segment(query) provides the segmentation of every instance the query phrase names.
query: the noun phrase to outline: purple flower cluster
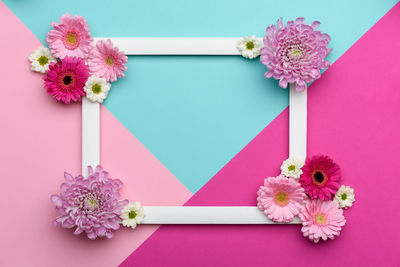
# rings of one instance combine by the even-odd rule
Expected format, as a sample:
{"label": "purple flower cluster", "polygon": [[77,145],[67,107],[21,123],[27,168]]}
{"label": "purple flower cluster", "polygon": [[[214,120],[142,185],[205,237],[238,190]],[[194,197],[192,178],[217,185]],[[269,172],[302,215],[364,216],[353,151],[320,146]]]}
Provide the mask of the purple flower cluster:
{"label": "purple flower cluster", "polygon": [[64,176],[66,181],[60,185],[61,193],[58,195],[52,195],[51,200],[55,205],[60,215],[55,219],[54,224],[56,225],[60,224],[63,228],[71,228],[76,227],[74,234],[86,233],[89,239],[96,239],[96,237],[102,237],[113,238],[112,230],[117,230],[120,226],[120,216],[122,208],[128,204],[128,200],[120,200],[119,190],[123,184],[119,179],[112,179],[108,177],[108,173],[103,170],[101,166],[97,166],[95,170],[88,166],[88,175],[86,179],[81,175],[74,177],[66,172]]}
{"label": "purple flower cluster", "polygon": [[273,25],[268,26],[266,30],[266,35],[264,38],[264,45],[261,50],[261,61],[269,70],[265,73],[265,77],[279,80],[279,86],[283,88],[287,87],[288,83],[296,83],[296,91],[302,91],[306,89],[307,84],[320,77],[320,69],[325,69],[331,65],[325,59],[332,50],[326,47],[331,39],[329,35],[321,32],[315,29],[321,24],[316,20],[309,25],[305,23],[304,18],[298,18],[294,21],[288,21],[286,26],[283,25],[282,19],[278,20],[277,26]]}

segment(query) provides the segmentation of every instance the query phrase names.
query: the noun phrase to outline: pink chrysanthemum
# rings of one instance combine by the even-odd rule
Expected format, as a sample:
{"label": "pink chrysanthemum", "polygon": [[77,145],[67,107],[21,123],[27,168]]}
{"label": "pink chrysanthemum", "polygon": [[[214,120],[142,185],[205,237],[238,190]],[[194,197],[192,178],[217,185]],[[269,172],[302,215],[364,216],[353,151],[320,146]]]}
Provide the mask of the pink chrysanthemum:
{"label": "pink chrysanthemum", "polygon": [[323,200],[330,200],[333,198],[340,186],[341,177],[340,170],[339,166],[335,163],[329,157],[322,155],[318,156],[314,156],[310,159],[311,158],[307,159],[305,164],[302,169],[303,173],[299,180],[300,184],[304,187],[307,194],[313,199],[319,198]]}
{"label": "pink chrysanthemum", "polygon": [[58,102],[63,102],[64,104],[68,104],[72,101],[81,101],[81,97],[86,95],[83,89],[87,80],[89,76],[88,68],[85,64],[84,60],[79,58],[73,57],[66,57],[61,61],[57,61],[57,63],[52,63],[49,67],[47,74],[43,78],[45,82],[45,88],[47,89],[47,93],[54,97]]}
{"label": "pink chrysanthemum", "polygon": [[101,166],[97,166],[95,170],[88,166],[88,175],[86,179],[81,175],[74,177],[66,172],[64,175],[66,181],[61,186],[61,195],[51,195],[51,200],[55,205],[60,215],[55,219],[54,224],[56,225],[60,224],[63,228],[71,228],[76,227],[74,234],[86,233],[89,239],[96,239],[96,237],[102,237],[113,238],[112,230],[117,230],[120,226],[120,216],[123,207],[128,204],[128,200],[120,200],[119,190],[123,185],[121,181],[117,179],[112,179],[108,177],[108,173],[103,170]]}
{"label": "pink chrysanthemum", "polygon": [[316,243],[321,240],[333,239],[337,236],[339,236],[342,226],[344,226],[346,221],[343,215],[343,211],[336,202],[330,201],[323,201],[318,199],[316,200],[311,200],[307,201],[306,205],[301,209],[299,216],[302,221],[302,229],[303,235]]}
{"label": "pink chrysanthemum", "polygon": [[63,59],[67,56],[72,57],[78,57],[86,59],[89,55],[92,48],[91,43],[93,40],[90,33],[88,25],[84,17],[78,15],[74,17],[67,13],[60,18],[60,23],[52,22],[51,26],[55,29],[48,32],[46,41],[51,49],[54,56]]}
{"label": "pink chrysanthemum", "polygon": [[258,192],[258,196],[257,200],[259,209],[264,211],[264,214],[270,219],[276,222],[289,222],[293,220],[294,216],[297,216],[303,204],[305,198],[304,189],[293,179],[288,178],[280,174],[279,176],[266,178],[264,182],[264,186],[261,186]]}
{"label": "pink chrysanthemum", "polygon": [[115,47],[110,39],[108,39],[105,41],[101,40],[97,42],[96,47],[92,51],[88,60],[89,69],[91,74],[98,77],[104,78],[108,81],[113,82],[117,80],[117,77],[123,77],[125,76],[123,72],[128,68],[124,65],[127,63],[127,56],[116,47]]}
{"label": "pink chrysanthemum", "polygon": [[284,26],[281,18],[277,23],[277,27],[273,25],[268,26],[266,30],[266,35],[264,38],[264,45],[261,50],[261,62],[267,66],[268,70],[265,74],[265,77],[269,78],[273,77],[279,80],[279,86],[283,88],[287,87],[288,83],[296,83],[296,90],[301,91],[306,89],[307,84],[320,77],[320,69],[324,69],[330,66],[329,62],[325,60],[332,49],[326,48],[331,38],[328,34],[322,33],[315,29],[321,24],[316,20],[309,25],[305,24],[304,18],[298,18],[294,21],[288,21],[286,26]]}

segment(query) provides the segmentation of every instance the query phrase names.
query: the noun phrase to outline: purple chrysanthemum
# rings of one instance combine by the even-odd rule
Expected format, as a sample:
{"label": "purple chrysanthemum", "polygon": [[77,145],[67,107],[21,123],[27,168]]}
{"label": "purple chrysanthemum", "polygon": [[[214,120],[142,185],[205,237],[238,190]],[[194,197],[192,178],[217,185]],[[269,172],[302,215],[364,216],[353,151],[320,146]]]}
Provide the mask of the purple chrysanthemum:
{"label": "purple chrysanthemum", "polygon": [[94,239],[97,237],[102,237],[113,238],[112,230],[117,230],[120,226],[120,216],[122,208],[128,204],[128,200],[120,200],[119,190],[123,184],[119,179],[112,179],[108,177],[108,173],[103,170],[101,166],[97,166],[94,172],[89,165],[87,179],[80,175],[74,177],[66,172],[64,175],[66,182],[62,183],[60,187],[61,191],[60,195],[52,195],[51,200],[55,205],[60,214],[54,221],[55,225],[59,224],[65,228],[71,228],[76,227],[74,234],[86,233],[89,239]]}
{"label": "purple chrysanthemum", "polygon": [[290,21],[284,26],[281,18],[277,23],[277,27],[273,25],[268,26],[266,30],[266,35],[264,38],[264,45],[261,51],[261,62],[267,66],[268,70],[265,74],[266,78],[274,78],[279,80],[279,86],[283,88],[287,87],[288,83],[296,83],[296,91],[302,91],[306,89],[307,84],[320,77],[320,69],[325,69],[331,65],[325,59],[332,50],[326,47],[331,39],[329,35],[321,32],[315,29],[321,24],[317,20],[308,25],[304,23],[304,18],[298,18],[294,21]]}

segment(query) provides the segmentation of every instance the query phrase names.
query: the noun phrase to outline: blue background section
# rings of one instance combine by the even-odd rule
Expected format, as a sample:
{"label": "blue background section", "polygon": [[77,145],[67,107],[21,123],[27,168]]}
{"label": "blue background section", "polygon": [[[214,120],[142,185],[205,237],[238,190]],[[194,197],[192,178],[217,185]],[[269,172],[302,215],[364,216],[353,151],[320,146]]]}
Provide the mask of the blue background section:
{"label": "blue background section", "polygon": [[[263,78],[265,67],[257,60],[247,60],[238,56],[137,56],[129,57],[127,77],[114,84],[105,105],[193,194],[203,185],[282,111],[288,104],[288,92],[278,87],[277,82]],[[76,1],[31,1],[8,0],[3,1],[44,44],[51,21],[57,21],[64,12],[86,16],[93,36],[102,37],[235,37],[253,34],[263,37],[265,27],[282,17],[286,20],[302,16],[308,21],[319,20],[323,23],[319,28],[332,36],[330,47],[335,48],[328,59],[333,62],[342,54],[398,1],[392,0],[351,0],[322,1],[318,0],[294,1],[287,0],[271,1],[204,0],[200,1],[180,0],[160,1]]]}

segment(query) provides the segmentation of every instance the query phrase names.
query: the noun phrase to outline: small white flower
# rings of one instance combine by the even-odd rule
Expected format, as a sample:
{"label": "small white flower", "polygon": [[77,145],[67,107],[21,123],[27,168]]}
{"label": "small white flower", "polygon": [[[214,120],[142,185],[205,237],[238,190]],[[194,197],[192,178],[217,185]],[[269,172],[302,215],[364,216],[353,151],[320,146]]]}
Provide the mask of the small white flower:
{"label": "small white flower", "polygon": [[346,186],[342,185],[337,192],[334,199],[335,202],[338,203],[341,208],[347,208],[352,206],[352,204],[355,200],[355,196],[354,191],[350,186]]}
{"label": "small white flower", "polygon": [[242,54],[243,57],[251,59],[255,58],[260,55],[260,51],[262,46],[262,41],[258,38],[257,38],[253,35],[249,36],[247,36],[238,41],[236,47]]}
{"label": "small white flower", "polygon": [[143,208],[140,203],[141,202],[135,201],[137,202],[130,203],[124,207],[122,211],[120,216],[122,220],[122,225],[128,227],[135,228],[137,224],[141,224],[145,216],[145,213]]}
{"label": "small white flower", "polygon": [[101,78],[94,76],[90,76],[87,81],[85,85],[84,90],[86,92],[86,96],[90,101],[95,102],[102,103],[106,98],[111,87],[111,84],[107,82],[105,78]]}
{"label": "small white flower", "polygon": [[51,53],[49,49],[43,46],[41,46],[32,53],[28,58],[31,62],[31,70],[34,71],[39,72],[44,74],[45,73],[49,70],[49,66],[51,62],[56,62],[56,60]]}
{"label": "small white flower", "polygon": [[303,173],[301,169],[303,167],[304,163],[303,161],[296,158],[289,158],[283,162],[280,168],[281,170],[281,174],[286,175],[284,176],[292,178],[296,179],[299,179],[302,173]]}

